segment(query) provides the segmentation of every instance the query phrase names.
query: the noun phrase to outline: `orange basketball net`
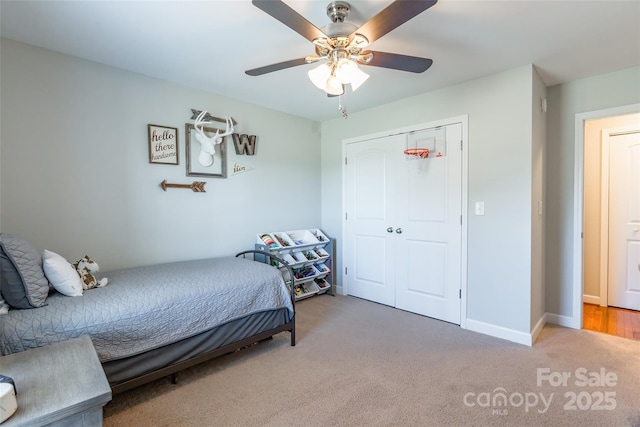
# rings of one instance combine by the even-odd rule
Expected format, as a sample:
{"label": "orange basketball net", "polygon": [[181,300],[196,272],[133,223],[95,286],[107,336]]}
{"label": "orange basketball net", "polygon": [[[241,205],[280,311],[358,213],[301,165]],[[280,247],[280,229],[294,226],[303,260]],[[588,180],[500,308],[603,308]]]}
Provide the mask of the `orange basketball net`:
{"label": "orange basketball net", "polygon": [[429,157],[430,150],[426,148],[410,148],[404,150],[404,153],[407,159],[425,159]]}

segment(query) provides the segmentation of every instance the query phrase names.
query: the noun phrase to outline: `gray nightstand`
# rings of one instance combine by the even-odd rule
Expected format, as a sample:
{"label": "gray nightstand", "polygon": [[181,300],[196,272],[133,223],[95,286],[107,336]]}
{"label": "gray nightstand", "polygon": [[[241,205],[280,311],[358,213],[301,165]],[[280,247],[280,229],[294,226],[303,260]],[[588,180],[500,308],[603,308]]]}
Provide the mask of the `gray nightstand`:
{"label": "gray nightstand", "polygon": [[0,357],[0,372],[13,378],[16,385],[18,410],[0,426],[4,427],[29,426],[60,426],[71,427],[102,426],[102,408],[111,398],[111,390],[94,348],[88,335],[82,337],[51,345],[6,356]]}

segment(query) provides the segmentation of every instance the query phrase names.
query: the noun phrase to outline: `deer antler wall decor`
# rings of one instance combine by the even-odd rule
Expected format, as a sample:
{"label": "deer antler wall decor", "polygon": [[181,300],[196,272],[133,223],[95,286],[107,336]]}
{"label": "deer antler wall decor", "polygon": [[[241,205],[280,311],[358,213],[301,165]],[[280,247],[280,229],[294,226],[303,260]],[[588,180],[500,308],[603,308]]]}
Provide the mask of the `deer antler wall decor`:
{"label": "deer antler wall decor", "polygon": [[[216,121],[221,123],[225,123],[227,119],[223,118],[217,117],[211,115],[207,112],[205,110],[205,116],[204,114],[203,120],[210,121]],[[200,114],[203,111],[195,109],[191,109],[192,114],[190,118],[191,120],[195,120]],[[232,122],[234,126],[238,124],[237,123],[232,117]]]}
{"label": "deer antler wall decor", "polygon": [[216,146],[222,142],[224,137],[233,133],[234,129],[234,123],[230,116],[225,116],[226,130],[223,132],[216,131],[214,136],[210,137],[205,134],[203,126],[213,124],[213,121],[204,121],[205,117],[210,117],[206,111],[202,111],[195,120],[194,127],[196,131],[195,138],[201,145],[200,153],[198,160],[201,165],[207,167],[213,164]]}

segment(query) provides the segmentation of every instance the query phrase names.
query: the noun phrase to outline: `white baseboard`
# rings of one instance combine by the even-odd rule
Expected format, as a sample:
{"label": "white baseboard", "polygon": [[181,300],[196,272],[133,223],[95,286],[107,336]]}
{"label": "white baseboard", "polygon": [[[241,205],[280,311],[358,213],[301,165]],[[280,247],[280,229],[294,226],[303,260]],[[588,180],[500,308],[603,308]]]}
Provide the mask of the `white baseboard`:
{"label": "white baseboard", "polygon": [[532,330],[531,335],[532,339],[532,343],[534,343],[546,324],[547,323],[546,312],[538,321]]}
{"label": "white baseboard", "polygon": [[583,297],[583,302],[592,304],[601,305],[601,300],[600,296],[590,295],[584,294]]}
{"label": "white baseboard", "polygon": [[554,324],[565,327],[576,329],[582,329],[582,320],[580,319],[577,320],[572,317],[551,313],[545,313],[546,322],[549,323]]}
{"label": "white baseboard", "polygon": [[521,344],[528,346],[532,346],[533,340],[532,334],[514,330],[470,319],[467,319],[467,329],[473,331]]}

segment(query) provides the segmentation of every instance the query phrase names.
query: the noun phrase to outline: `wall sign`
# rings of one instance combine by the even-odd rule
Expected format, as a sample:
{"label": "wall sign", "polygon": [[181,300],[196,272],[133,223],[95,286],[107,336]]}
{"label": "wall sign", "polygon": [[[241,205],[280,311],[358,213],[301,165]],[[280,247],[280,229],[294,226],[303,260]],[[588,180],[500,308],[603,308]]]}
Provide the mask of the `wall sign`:
{"label": "wall sign", "polygon": [[253,156],[255,154],[256,144],[257,135],[248,135],[244,134],[240,135],[236,133],[233,133],[232,136],[236,153],[237,155],[241,155],[245,154]]}
{"label": "wall sign", "polygon": [[236,175],[240,173],[247,172],[253,169],[251,166],[240,164],[236,162],[234,162],[232,169],[232,175]]}
{"label": "wall sign", "polygon": [[178,165],[179,161],[178,156],[178,129],[176,128],[157,125],[152,124],[148,124],[149,161],[149,163],[158,164],[165,164]]}

